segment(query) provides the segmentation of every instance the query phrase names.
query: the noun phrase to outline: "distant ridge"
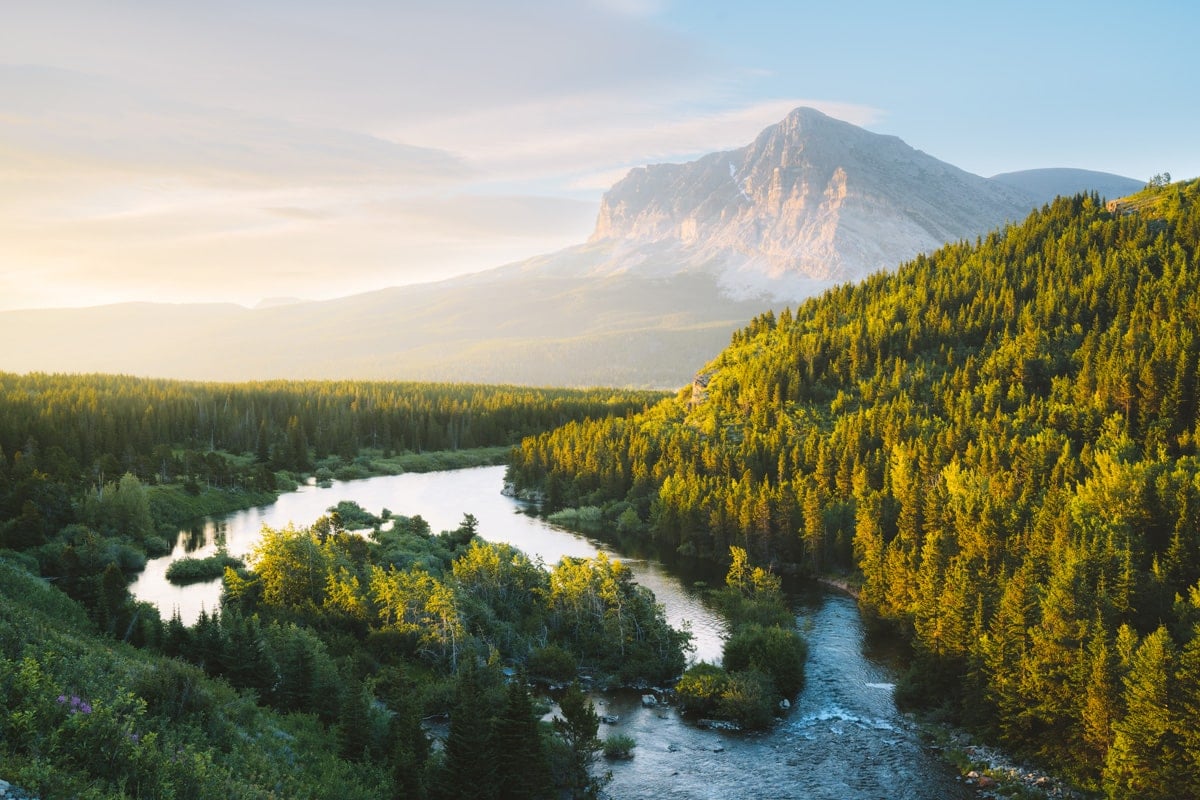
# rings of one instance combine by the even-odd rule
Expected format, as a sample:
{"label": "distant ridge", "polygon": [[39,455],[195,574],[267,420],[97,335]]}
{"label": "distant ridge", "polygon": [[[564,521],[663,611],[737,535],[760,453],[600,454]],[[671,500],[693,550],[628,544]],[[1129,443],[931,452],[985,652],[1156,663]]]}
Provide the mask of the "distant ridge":
{"label": "distant ridge", "polygon": [[1039,204],[1048,203],[1058,196],[1071,196],[1084,192],[1097,192],[1102,198],[1113,199],[1134,193],[1144,188],[1146,182],[1110,173],[1079,169],[1061,168],[1045,168],[1003,173],[992,176],[991,180],[999,182],[1024,192]]}

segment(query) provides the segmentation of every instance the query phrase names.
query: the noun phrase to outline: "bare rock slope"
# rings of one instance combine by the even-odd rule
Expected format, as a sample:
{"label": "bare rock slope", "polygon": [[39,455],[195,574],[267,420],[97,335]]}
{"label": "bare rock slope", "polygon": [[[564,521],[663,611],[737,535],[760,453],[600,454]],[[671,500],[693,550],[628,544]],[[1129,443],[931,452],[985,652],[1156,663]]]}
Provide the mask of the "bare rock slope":
{"label": "bare rock slope", "polygon": [[[698,269],[716,270],[730,295],[795,300],[810,293],[812,282],[839,282],[861,278],[957,239],[973,237],[1007,222],[1024,218],[1034,203],[1025,191],[966,172],[915,149],[895,137],[876,134],[808,108],[799,108],[741,149],[711,154],[691,163],[656,165],[634,169],[604,196],[591,245],[611,245],[610,257],[595,266],[598,271]],[[654,245],[657,256],[647,256],[647,247]]]}

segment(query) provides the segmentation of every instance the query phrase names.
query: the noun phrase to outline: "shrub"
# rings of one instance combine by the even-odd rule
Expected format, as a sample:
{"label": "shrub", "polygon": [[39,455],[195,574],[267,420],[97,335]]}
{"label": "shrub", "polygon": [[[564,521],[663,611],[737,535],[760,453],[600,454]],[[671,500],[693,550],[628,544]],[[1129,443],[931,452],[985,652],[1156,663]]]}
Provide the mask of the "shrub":
{"label": "shrub", "polygon": [[752,669],[760,671],[769,677],[784,697],[793,698],[804,685],[804,664],[807,652],[806,642],[794,630],[756,625],[745,625],[738,629],[725,644],[723,655],[723,665],[731,672]]}
{"label": "shrub", "polygon": [[574,679],[578,669],[575,657],[568,651],[556,645],[551,644],[533,651],[529,656],[527,666],[530,676],[554,682],[565,682]]}
{"label": "shrub", "polygon": [[164,537],[156,535],[152,535],[146,537],[143,543],[146,555],[153,558],[167,555],[172,551],[172,546]]}
{"label": "shrub", "polygon": [[773,721],[777,703],[778,691],[768,675],[757,670],[748,670],[730,674],[717,708],[717,713],[719,717],[733,721],[743,728],[751,730],[768,728]]}
{"label": "shrub", "polygon": [[547,518],[551,523],[586,532],[599,532],[603,527],[603,516],[602,511],[599,507],[590,505],[577,508],[568,508],[551,514]]}
{"label": "shrub", "polygon": [[230,556],[226,553],[218,553],[212,556],[200,559],[188,557],[176,560],[169,565],[166,574],[167,581],[179,585],[197,582],[214,580],[223,576],[226,567],[240,568],[244,566],[244,562],[239,558]]}
{"label": "shrub", "polygon": [[729,674],[720,666],[704,662],[700,662],[688,668],[676,685],[676,693],[681,710],[702,715],[709,715],[713,714],[729,681]]}
{"label": "shrub", "polygon": [[620,759],[629,759],[633,757],[632,751],[636,744],[635,740],[628,736],[621,734],[616,734],[606,738],[603,743],[603,751],[606,758],[615,760]]}

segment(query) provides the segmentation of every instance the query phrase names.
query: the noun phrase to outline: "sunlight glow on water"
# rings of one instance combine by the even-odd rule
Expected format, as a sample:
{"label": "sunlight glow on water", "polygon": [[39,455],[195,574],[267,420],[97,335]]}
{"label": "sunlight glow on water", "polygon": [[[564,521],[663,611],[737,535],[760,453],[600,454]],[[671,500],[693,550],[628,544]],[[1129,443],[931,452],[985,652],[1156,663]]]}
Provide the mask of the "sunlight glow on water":
{"label": "sunlight glow on water", "polygon": [[423,516],[434,532],[457,528],[466,512],[477,518],[482,539],[513,544],[531,557],[552,565],[564,556],[591,557],[604,550],[630,567],[638,583],[650,589],[666,608],[669,621],[678,628],[687,620],[695,637],[695,659],[719,660],[724,622],[657,562],[622,557],[600,542],[554,526],[525,513],[522,503],[501,494],[505,467],[497,466],[437,472],[409,474],[335,483],[329,487],[304,486],[298,491],[282,495],[271,505],[236,512],[180,533],[171,555],[150,561],[130,589],[136,598],[156,603],[165,619],[177,609],[184,624],[194,623],[202,609],[213,610],[219,606],[220,579],[181,587],[170,584],[164,575],[171,561],[186,556],[201,558],[216,553],[218,536],[223,534],[229,554],[241,556],[249,553],[260,537],[262,527],[308,526],[341,500],[353,500],[370,512],[380,514],[384,507],[401,516]]}

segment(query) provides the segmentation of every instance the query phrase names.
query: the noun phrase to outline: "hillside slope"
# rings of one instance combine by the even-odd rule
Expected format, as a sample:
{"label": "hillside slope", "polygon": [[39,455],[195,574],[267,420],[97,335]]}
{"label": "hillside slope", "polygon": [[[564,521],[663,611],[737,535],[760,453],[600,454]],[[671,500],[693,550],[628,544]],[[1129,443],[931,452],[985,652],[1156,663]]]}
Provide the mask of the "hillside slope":
{"label": "hillside slope", "polygon": [[382,767],[339,759],[329,746],[335,738],[311,715],[283,715],[255,705],[253,698],[234,692],[227,683],[206,677],[201,669],[99,636],[82,609],[59,591],[0,556],[0,761],[3,779],[43,797],[130,798],[264,798],[276,796],[376,798],[393,791],[392,778]]}
{"label": "hillside slope", "polygon": [[289,378],[425,380],[538,385],[676,388],[687,381],[693,364],[705,361],[727,344],[731,332],[763,308],[760,302],[732,302],[722,296],[713,278],[697,274],[666,280],[617,275],[601,277],[522,276],[511,280],[479,279],[389,289],[335,300],[252,310],[233,305],[124,304],[81,309],[0,312],[0,371],[102,372],[185,379],[235,381]]}
{"label": "hillside slope", "polygon": [[1145,186],[1145,182],[1110,173],[1079,169],[1047,168],[1004,173],[992,176],[990,180],[1010,186],[1033,198],[1038,203],[1049,203],[1059,196],[1068,197],[1081,193],[1096,192],[1103,198],[1114,199],[1140,191]]}
{"label": "hillside slope", "polygon": [[918,664],[897,698],[942,705],[960,719],[1117,797],[1200,796],[1200,785],[1183,785],[1173,763],[1200,763],[1200,737],[1164,738],[1164,731],[1187,729],[1200,697],[1200,337],[1200,181],[1144,191],[1116,215],[1088,196],[1064,199],[976,245],[952,245],[855,286],[842,286],[779,316],[761,315],[677,397],[631,419],[571,425],[525,442],[510,472],[518,487],[542,489],[552,505],[603,505],[610,516],[635,510],[648,540],[682,553],[720,560],[733,543],[763,559],[809,572],[844,569],[857,572],[863,607],[911,635]]}

